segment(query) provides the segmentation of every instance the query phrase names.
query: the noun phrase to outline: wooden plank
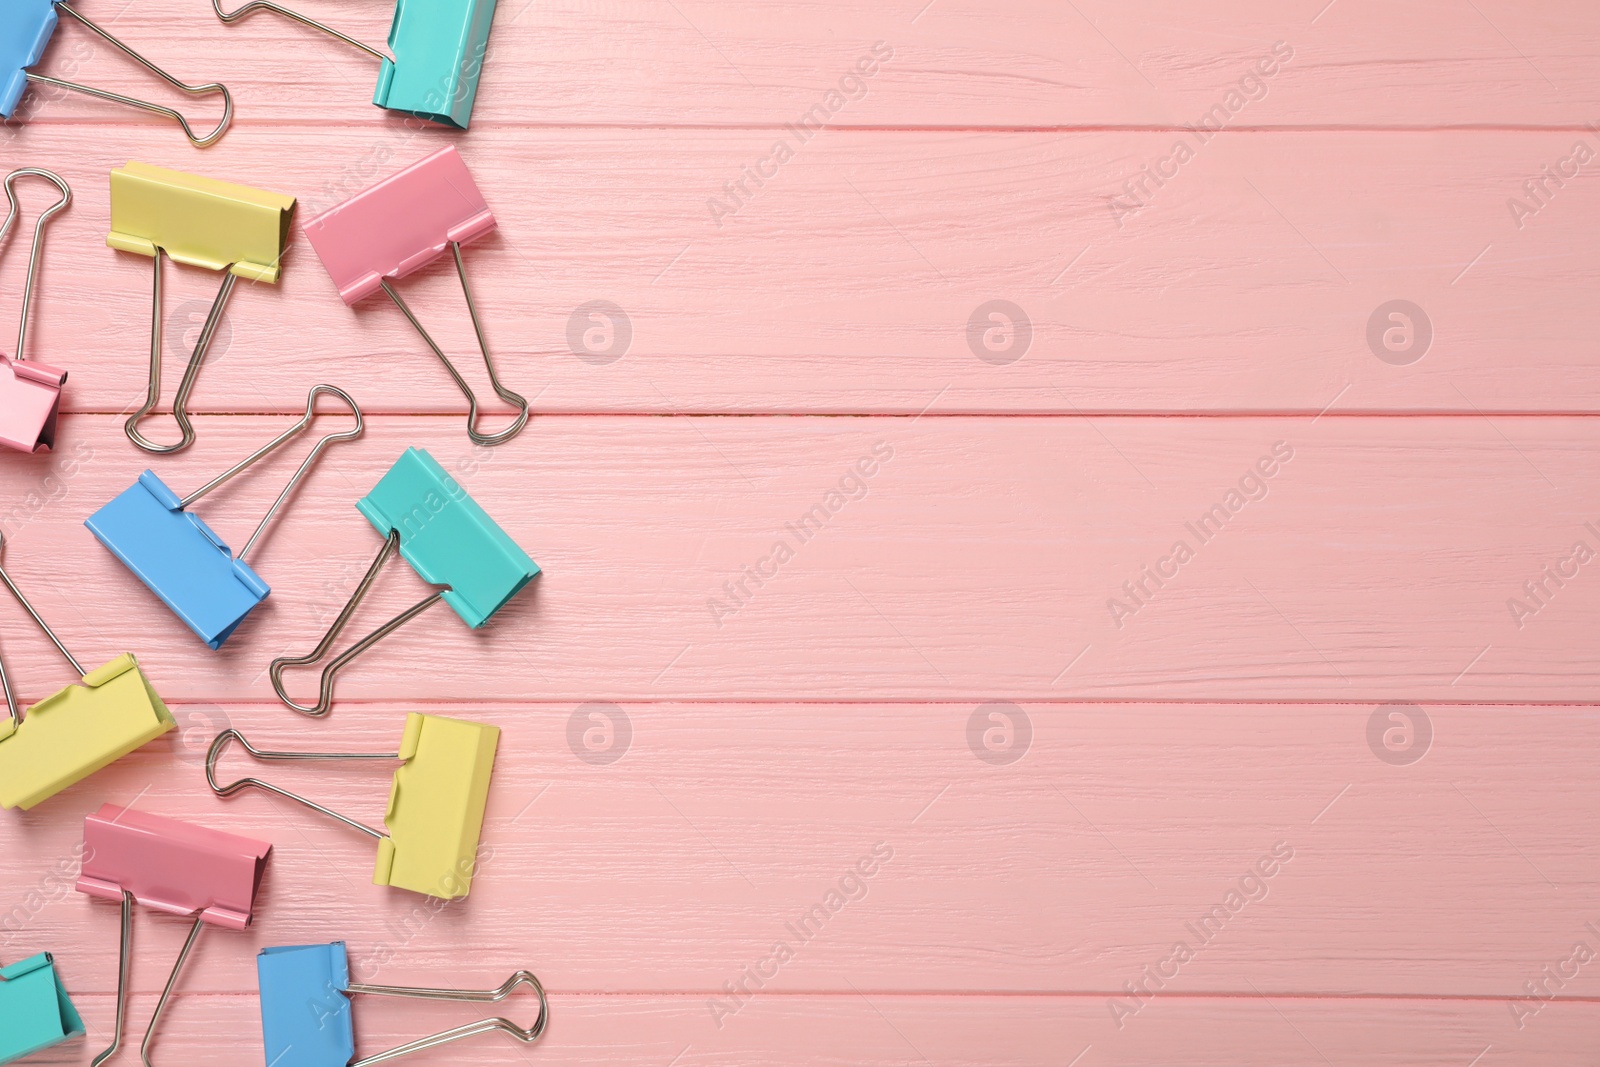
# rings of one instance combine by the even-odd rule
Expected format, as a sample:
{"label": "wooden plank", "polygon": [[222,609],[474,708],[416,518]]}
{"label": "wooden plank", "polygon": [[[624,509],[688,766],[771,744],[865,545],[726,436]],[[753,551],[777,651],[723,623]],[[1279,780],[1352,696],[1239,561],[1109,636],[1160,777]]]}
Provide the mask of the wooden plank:
{"label": "wooden plank", "polygon": [[[341,699],[630,699],[1274,699],[1591,702],[1599,679],[1588,640],[1600,615],[1600,588],[1586,579],[1600,518],[1579,490],[1596,476],[1595,421],[1573,418],[910,419],[539,418],[510,446],[475,452],[457,418],[373,417],[363,441],[333,448],[251,559],[276,592],[219,654],[211,654],[88,533],[81,520],[147,467],[109,416],[64,419],[60,456],[18,457],[0,468],[8,567],[84,658],[101,661],[131,646],[172,699],[271,699],[263,672],[272,656],[308,651],[365,571],[381,542],[352,506],[408,444],[428,448],[547,570],[532,588],[476,633],[439,607],[372,650],[340,680]],[[157,466],[167,483],[187,493],[284,427],[284,417],[203,417],[195,448]],[[295,463],[285,454],[196,507],[224,537],[240,545]],[[351,625],[352,639],[425,592],[413,571],[395,564]],[[17,635],[22,692],[35,699],[62,683],[59,663],[40,636]],[[305,694],[315,678],[303,671],[289,684]],[[317,433],[348,425],[330,414]]]}
{"label": "wooden plank", "polygon": [[[1465,11],[1451,5],[1283,4],[1251,0],[1199,7],[1170,0],[1131,8],[1099,0],[1064,6],[1039,0],[909,0],[891,5],[832,0],[751,16],[745,6],[726,0],[502,5],[486,60],[474,125],[782,125],[826,104],[835,124],[855,126],[1193,126],[1220,105],[1231,123],[1246,125],[1576,125],[1594,120],[1600,21],[1590,7],[1570,1],[1527,9],[1505,0],[1486,0]],[[235,94],[240,128],[267,122],[338,123],[353,133],[400,126],[371,106],[377,63],[349,46],[268,15],[225,28],[202,6],[84,0],[83,10],[187,82],[225,81]],[[215,116],[221,108],[167,91],[79,27],[68,25],[45,60],[45,71]],[[392,7],[345,0],[308,0],[303,10],[378,48],[386,40]],[[35,123],[156,122],[92,100],[37,96],[23,107]],[[844,80],[880,40],[892,56],[862,88]]]}
{"label": "wooden plank", "polygon": [[[1180,996],[1472,997],[1485,1016],[1511,1023],[1546,966],[1568,977],[1549,992],[1594,999],[1593,980],[1573,946],[1600,947],[1592,901],[1600,855],[1584,820],[1600,789],[1584,771],[1600,727],[1585,707],[1431,707],[1411,715],[1414,747],[1369,745],[1373,706],[1033,704],[1003,712],[967,704],[488,704],[348,706],[314,728],[276,706],[179,705],[182,730],[27,814],[0,823],[0,847],[31,859],[0,874],[0,952],[10,959],[45,947],[74,962],[75,989],[102,994],[114,989],[116,907],[70,891],[83,815],[108,801],[272,841],[276,847],[252,931],[209,933],[186,981],[187,990],[246,993],[254,989],[254,952],[259,946],[348,940],[358,980],[398,984],[451,974],[487,986],[527,966],[555,992],[678,993],[733,998],[728,986],[781,999],[808,992],[1069,994],[1090,999],[1115,1031],[1141,1027]],[[202,763],[212,735],[230,725],[266,749],[391,751],[405,710],[424,710],[495,724],[504,730],[473,894],[443,908],[413,894],[371,886],[372,842],[316,814],[257,791],[220,801],[204,788]],[[360,820],[378,821],[388,789],[384,767],[256,766],[234,747],[218,765],[221,782],[254,773]],[[158,992],[188,924],[149,914],[138,920],[136,988]]]}
{"label": "wooden plank", "polygon": [[[465,258],[504,380],[547,412],[1057,412],[1600,411],[1600,375],[1591,354],[1600,314],[1584,296],[1596,285],[1596,191],[1569,181],[1535,214],[1514,220],[1507,204],[1578,139],[1569,133],[1299,134],[1218,136],[1132,215],[1126,183],[1172,150],[1172,134],[836,133],[808,147],[719,229],[706,204],[770,145],[767,133],[690,130],[473,134],[465,150],[502,224],[498,234],[468,250]],[[446,141],[429,135],[410,142],[304,128],[252,131],[198,158],[176,148],[152,151],[144,134],[115,130],[88,151],[74,130],[28,128],[18,140],[23,161],[62,168],[78,197],[53,230],[30,349],[72,371],[67,401],[76,411],[127,411],[145,396],[150,308],[150,262],[105,248],[108,169],[137,157],[301,194],[303,218]],[[464,412],[465,402],[416,334],[382,296],[347,309],[297,231],[281,286],[249,285],[236,294],[192,401],[196,410],[293,410],[316,380],[345,384],[373,411]],[[489,394],[454,271],[443,263],[402,289],[481,393]],[[168,273],[164,405],[169,403],[217,284],[208,272],[173,267]],[[1381,340],[1393,323],[1378,309],[1399,298],[1420,305],[1431,339],[1392,355]],[[969,332],[969,319],[993,299],[1014,302],[1032,325],[1025,351],[1020,333]],[[614,321],[582,310],[608,300],[627,315],[627,351]],[[11,251],[0,263],[7,284],[20,282],[26,256]]]}
{"label": "wooden plank", "polygon": [[[155,1056],[229,1065],[258,1043],[252,957],[257,946],[346,938],[368,980],[486,986],[527,964],[555,993],[556,1022],[542,1047],[474,1041],[472,1062],[1108,1064],[1580,1064],[1593,1052],[1596,847],[1580,814],[1593,811],[1595,593],[1582,576],[1600,548],[1592,418],[1600,406],[1593,350],[1593,191],[1574,177],[1592,167],[1600,16],[1581,5],[1169,4],[826,0],[757,14],[723,0],[502,6],[474,134],[418,132],[371,109],[368,59],[269,15],[229,29],[180,4],[80,0],[81,9],[185,79],[223,75],[238,93],[239,128],[202,156],[169,128],[79,97],[34,98],[0,136],[19,163],[58,167],[79,191],[49,253],[34,352],[73,370],[59,453],[0,464],[5,563],[83,659],[99,662],[132,641],[184,728],[0,830],[0,961],[55,950],[92,1032],[39,1062],[86,1064],[108,1036],[116,909],[70,891],[81,818],[107,798],[276,841],[257,927],[206,936]],[[241,291],[195,402],[202,440],[189,455],[158,463],[126,446],[117,419],[144,391],[148,271],[103,247],[106,169],[133,157],[298,193],[307,215],[446,142],[462,145],[502,224],[468,259],[504,375],[542,414],[521,440],[492,453],[465,447],[459,398],[392,308],[343,309],[296,233],[285,286]],[[261,794],[219,802],[201,780],[205,743],[228,724],[273,747],[389,748],[404,710],[491,720],[504,729],[478,890],[442,912],[366,884],[367,841]],[[278,592],[226,652],[209,655],[87,536],[80,519],[148,465],[190,488],[276,432],[298,400],[321,379],[350,386],[374,415],[367,441],[331,455],[255,558]],[[274,703],[261,670],[272,655],[309,648],[377,547],[350,504],[405,444],[429,447],[548,569],[535,590],[479,635],[430,613],[352,668],[332,718],[312,727]],[[69,24],[46,68],[142,97],[150,80]],[[357,1017],[365,1053],[478,1016],[469,1010],[369,1002]],[[377,819],[382,770],[279,768],[283,781],[360,818]],[[134,1044],[186,924],[143,915],[135,938]],[[294,462],[287,455],[204,503],[207,518],[238,544]],[[6,662],[28,700],[65,681],[51,648],[6,608]],[[451,274],[432,269],[405,289],[454,353],[474,352]],[[995,299],[1023,307],[1034,332],[1021,358],[975,348],[969,318]],[[633,340],[616,361],[581,350],[587,304],[625,307]],[[168,334],[193,337],[214,279],[171,271]],[[389,10],[360,0],[309,0],[310,12],[377,43]],[[1414,302],[1430,320],[1427,354],[1381,350],[1392,301]],[[357,630],[421,594],[404,568],[385,577]],[[795,952],[753,997],[729,992],[792,938]],[[782,139],[796,151],[764,185],[743,176]],[[881,40],[881,68],[857,92],[840,80]],[[820,103],[833,129],[804,139],[788,125]],[[21,239],[0,256],[0,291],[17,292]],[[634,418],[694,412],[903,418]],[[167,352],[168,396],[186,353]]]}
{"label": "wooden plank", "polygon": [[[1093,1001],[1040,997],[895,997],[870,991],[831,996],[803,995],[762,999],[719,1031],[709,1022],[701,997],[555,995],[549,1035],[531,1048],[494,1034],[434,1055],[436,1061],[469,1054],[475,1064],[628,1064],[673,1061],[693,1067],[731,1062],[767,1067],[825,1062],[891,1067],[912,1063],[993,1065],[997,1067],[1059,1067],[1081,1054],[1080,1065],[1138,1066],[1178,1062],[1196,1067],[1236,1067],[1266,1054],[1283,1067],[1325,1067],[1327,1062],[1376,1067],[1421,1067],[1449,1063],[1536,1062],[1554,1067],[1580,1067],[1591,1062],[1594,1004],[1554,1005],[1523,1033],[1508,1029],[1491,1005],[1467,1002],[1321,1002],[1294,1000],[1218,1000],[1173,998],[1140,1024],[1115,1033]],[[152,1056],[203,1065],[240,1063],[240,1046],[259,1056],[260,1027],[254,997],[190,994],[178,1000]],[[476,1019],[475,1015],[434,1005],[385,1003],[367,997],[358,1004],[358,1049],[364,1053],[384,1049],[425,1031]],[[85,1066],[107,1039],[103,1030],[99,1042],[82,1038],[29,1062]],[[81,997],[94,1022],[110,1019],[110,997]],[[134,1019],[147,1019],[154,997],[136,998]]]}

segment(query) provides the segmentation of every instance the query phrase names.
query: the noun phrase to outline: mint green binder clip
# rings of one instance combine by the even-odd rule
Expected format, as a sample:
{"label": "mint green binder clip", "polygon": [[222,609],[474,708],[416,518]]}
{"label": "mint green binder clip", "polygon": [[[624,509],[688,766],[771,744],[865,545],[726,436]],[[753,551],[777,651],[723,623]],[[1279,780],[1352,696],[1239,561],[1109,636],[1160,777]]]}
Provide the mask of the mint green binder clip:
{"label": "mint green binder clip", "polygon": [[41,953],[7,967],[0,967],[0,1065],[7,1064],[56,1045],[85,1032],[83,1021],[70,999],[55,969],[52,954]]}
{"label": "mint green binder clip", "polygon": [[[357,501],[357,508],[386,540],[354,594],[313,651],[302,657],[281,657],[270,662],[269,674],[274,690],[286,706],[311,716],[324,716],[331,707],[333,677],[354,658],[434,604],[443,600],[473,630],[483,626],[540,572],[540,568],[428,452],[413,447],[406,450],[366,497]],[[435,591],[335,657],[323,671],[318,704],[299,705],[288,694],[281,679],[285,667],[314,665],[328,653],[389,558],[397,551]]]}
{"label": "mint green binder clip", "polygon": [[462,130],[469,126],[483,64],[486,58],[497,0],[397,0],[388,41],[393,57],[312,19],[266,0],[253,0],[231,12],[224,11],[221,0],[212,0],[214,11],[224,23],[231,23],[260,10],[268,10],[334,37],[378,59],[381,65],[374,102],[379,107]]}
{"label": "mint green binder clip", "polygon": [[374,101],[378,106],[460,129],[468,128],[488,44],[497,0],[398,0],[388,41],[395,58],[383,60]]}

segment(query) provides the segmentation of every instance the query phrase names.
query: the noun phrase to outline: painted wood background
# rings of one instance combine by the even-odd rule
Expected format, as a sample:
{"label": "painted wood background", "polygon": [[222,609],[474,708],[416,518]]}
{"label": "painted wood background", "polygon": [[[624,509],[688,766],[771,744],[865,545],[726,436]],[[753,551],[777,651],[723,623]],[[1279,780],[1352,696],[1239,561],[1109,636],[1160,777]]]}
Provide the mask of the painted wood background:
{"label": "painted wood background", "polygon": [[[171,127],[88,100],[34,91],[0,135],[0,160],[59,170],[77,196],[51,232],[29,354],[71,370],[58,451],[0,462],[5,566],[86,663],[135,651],[183,728],[33,811],[0,818],[0,962],[52,950],[91,1030],[37,1062],[85,1065],[110,1037],[117,909],[70,891],[83,815],[108,800],[268,839],[277,845],[254,929],[205,935],[154,1051],[165,1063],[261,1063],[253,958],[258,946],[345,939],[365,981],[488,987],[526,966],[552,991],[552,1027],[533,1049],[493,1036],[428,1059],[482,1063],[1002,1065],[1589,1064],[1600,1044],[1595,637],[1600,636],[1599,219],[1600,13],[1578,2],[1109,2],[827,0],[757,7],[718,0],[504,0],[470,134],[419,129],[372,109],[367,57],[267,14],[224,28],[203,0],[79,0],[78,7],[184,79],[228,82],[239,117],[220,145],[197,153]],[[459,145],[501,224],[466,257],[503,378],[534,401],[529,429],[500,449],[470,446],[460,397],[393,307],[344,308],[297,229],[280,286],[242,285],[194,396],[199,443],[177,458],[146,458],[121,435],[147,373],[149,262],[106,249],[107,170],[132,158],[296,194],[307,216],[446,143]],[[260,793],[219,801],[203,785],[204,748],[230,724],[264,747],[384,750],[407,709],[453,714],[503,727],[481,874],[470,899],[444,907],[368,885],[368,840]],[[111,559],[80,523],[149,465],[180,490],[197,486],[285,426],[319,380],[349,388],[370,415],[365,439],[330,451],[253,558],[276,592],[222,652],[211,655]],[[546,569],[532,590],[477,634],[436,608],[349,668],[330,718],[311,723],[275,702],[263,671],[273,656],[310,650],[379,545],[351,504],[409,444],[427,447]],[[278,779],[360,819],[380,817],[387,772],[358,767],[284,769]],[[405,283],[411,303],[484,387],[453,271],[441,266]],[[208,522],[238,545],[298,460],[284,454],[201,504]],[[66,24],[43,69],[135,95],[158,93],[113,52]],[[187,924],[140,915],[129,1031],[136,1045]],[[17,610],[1,608],[0,643],[25,701],[64,685],[66,667]],[[364,1054],[483,1013],[372,1000],[356,1008]],[[167,398],[217,279],[181,267],[168,271]],[[306,0],[305,11],[378,44],[389,8],[362,0]],[[356,621],[372,624],[422,593],[420,580],[393,567]],[[0,250],[1,315],[12,321],[26,257],[16,239]],[[1029,324],[984,346],[981,306],[1015,304]],[[1385,347],[1386,305],[1400,299],[1420,330]],[[593,301],[621,308],[628,329],[586,336]],[[827,129],[794,128],[822,105]]]}

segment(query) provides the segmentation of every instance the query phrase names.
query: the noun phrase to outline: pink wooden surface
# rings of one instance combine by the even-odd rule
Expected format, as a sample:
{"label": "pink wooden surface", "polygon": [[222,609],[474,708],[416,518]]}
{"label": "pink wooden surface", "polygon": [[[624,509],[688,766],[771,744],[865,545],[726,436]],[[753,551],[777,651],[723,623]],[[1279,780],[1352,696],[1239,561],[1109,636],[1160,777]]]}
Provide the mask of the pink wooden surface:
{"label": "pink wooden surface", "polygon": [[[0,962],[52,950],[91,1030],[37,1062],[85,1065],[110,1037],[117,909],[69,890],[83,815],[110,800],[275,842],[255,928],[207,933],[171,1007],[156,1062],[260,1062],[253,954],[259,946],[346,939],[361,980],[487,987],[528,966],[553,993],[551,1032],[531,1051],[492,1036],[427,1061],[703,1064],[1575,1064],[1593,1061],[1600,987],[1574,946],[1600,954],[1594,773],[1599,534],[1593,164],[1533,197],[1524,184],[1592,147],[1600,18],[1579,4],[978,3],[502,3],[472,133],[416,132],[370,108],[373,65],[359,53],[266,14],[223,28],[203,0],[80,0],[81,9],[185,79],[230,82],[238,126],[204,154],[166,127],[89,100],[35,96],[0,134],[0,161],[59,169],[78,197],[51,233],[31,349],[72,372],[57,453],[0,459],[5,565],[86,665],[133,650],[183,728],[35,810],[0,818]],[[492,452],[469,446],[460,397],[393,307],[344,308],[297,228],[281,286],[243,286],[194,396],[199,443],[164,460],[131,449],[120,422],[144,391],[150,265],[105,247],[108,168],[134,158],[297,194],[305,217],[445,142],[460,145],[501,225],[466,257],[503,377],[538,413],[521,438]],[[443,908],[370,885],[370,841],[259,792],[223,802],[203,786],[203,749],[228,724],[262,747],[385,750],[409,709],[490,721],[505,731],[484,834],[492,851],[469,899]],[[349,387],[372,416],[364,441],[332,450],[251,560],[276,591],[221,653],[209,653],[91,538],[81,519],[151,466],[180,492],[197,486],[285,426],[318,380]],[[480,633],[435,608],[349,668],[329,719],[310,723],[275,702],[263,671],[272,656],[309,650],[379,545],[352,505],[406,445],[426,446],[546,569],[535,587]],[[882,41],[877,73],[746,202],[716,219],[708,205]],[[266,775],[359,819],[380,818],[387,768],[287,766]],[[356,1007],[363,1053],[482,1015],[475,1009],[362,1001]],[[186,926],[140,914],[129,1034],[137,1044]],[[297,460],[285,454],[198,506],[238,546]],[[66,666],[13,608],[0,608],[7,667],[26,701],[63,685]],[[466,362],[474,348],[452,272],[438,268],[405,283],[411,303]],[[46,69],[139,96],[150,85],[69,24]],[[168,272],[167,399],[216,278],[177,268]],[[1433,327],[1429,350],[1380,358],[1367,338],[1374,309],[1399,298],[1421,306]],[[1026,353],[974,351],[967,319],[996,298],[1019,304],[1034,328]],[[575,310],[599,299],[625,309],[632,343],[612,360],[569,338]],[[306,11],[376,44],[388,27],[384,4],[311,0]],[[371,625],[421,594],[417,578],[395,565],[355,623]],[[25,255],[0,249],[0,323],[11,323]],[[1169,181],[1128,189],[1180,141],[1197,147]],[[772,965],[778,941],[793,951],[751,996],[727,988]],[[790,929],[815,904],[829,914],[818,931]],[[1188,130],[1222,104],[1226,133]],[[1242,81],[1281,42],[1272,74]],[[223,777],[262,770],[232,753]]]}
{"label": "pink wooden surface", "polygon": [[[545,412],[937,413],[1252,412],[1594,412],[1600,409],[1600,375],[1591,356],[1600,314],[1585,296],[1600,284],[1593,249],[1600,239],[1594,182],[1572,181],[1518,229],[1506,202],[1582,136],[1600,158],[1600,135],[1568,131],[1225,133],[1214,138],[1136,213],[1116,217],[1109,205],[1144,166],[1171,153],[1171,132],[831,131],[806,146],[736,214],[714,221],[706,203],[771,148],[773,133],[743,129],[542,129],[535,133],[489,128],[459,140],[500,226],[464,253],[506,379]],[[105,247],[109,169],[135,157],[300,196],[303,219],[449,140],[385,127],[243,129],[201,157],[159,129],[113,130],[87,146],[77,127],[19,126],[18,158],[51,160],[75,186],[77,205],[55,223],[63,252],[48,253],[34,350],[69,366],[96,366],[68,385],[72,410],[119,412],[142,401],[147,377],[150,262]],[[378,411],[457,411],[460,396],[397,310],[381,296],[347,309],[297,227],[280,284],[242,287],[192,400],[194,410],[294,410],[315,380],[363,381],[362,402]],[[443,263],[401,285],[422,320],[464,358],[476,350],[453,268]],[[218,282],[207,271],[168,271],[166,380],[174,385]],[[1432,348],[1408,366],[1375,359],[1365,335],[1375,309],[1396,298],[1419,304],[1433,323]],[[1035,326],[1027,353],[1007,364],[976,359],[967,340],[968,317],[993,298],[1017,303]],[[611,362],[572,345],[568,327],[577,309],[598,299],[619,305],[632,322],[631,348]],[[0,258],[0,278],[20,279],[25,258]]]}

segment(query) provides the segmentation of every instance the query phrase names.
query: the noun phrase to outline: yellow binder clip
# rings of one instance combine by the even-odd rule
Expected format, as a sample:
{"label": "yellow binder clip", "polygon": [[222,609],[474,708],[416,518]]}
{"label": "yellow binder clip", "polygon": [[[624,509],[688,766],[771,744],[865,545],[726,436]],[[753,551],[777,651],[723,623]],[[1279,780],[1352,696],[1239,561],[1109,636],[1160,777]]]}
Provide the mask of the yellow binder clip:
{"label": "yellow binder clip", "polygon": [[3,692],[9,717],[0,721],[0,807],[30,809],[175,727],[174,719],[138,667],[134,655],[125,654],[93,672],[86,672],[20,591],[1,566],[0,580],[81,677],[82,685],[71,685],[31,707],[23,717],[0,659],[0,688]]}
{"label": "yellow binder clip", "polygon": [[[225,730],[214,739],[206,758],[207,781],[216,794],[226,798],[250,786],[297,802],[378,840],[378,849],[373,882],[444,899],[467,897],[474,874],[493,764],[501,731],[496,727],[428,714],[409,713],[397,754],[273,752],[255,749],[237,730]],[[234,739],[254,758],[265,761],[401,760],[403,765],[396,769],[385,819],[387,834],[300,796],[250,776],[224,786],[219,784],[214,771],[225,747]]]}
{"label": "yellow binder clip", "polygon": [[[277,283],[296,201],[293,197],[130,161],[122,168],[111,171],[111,227],[106,243],[112,248],[153,258],[154,282],[150,374],[146,402],[126,421],[125,430],[132,443],[150,453],[172,453],[188,447],[196,437],[185,408],[237,279]],[[226,273],[174,398],[173,415],[183,436],[177,444],[159,445],[142,436],[137,426],[159,404],[163,317],[162,259]]]}

